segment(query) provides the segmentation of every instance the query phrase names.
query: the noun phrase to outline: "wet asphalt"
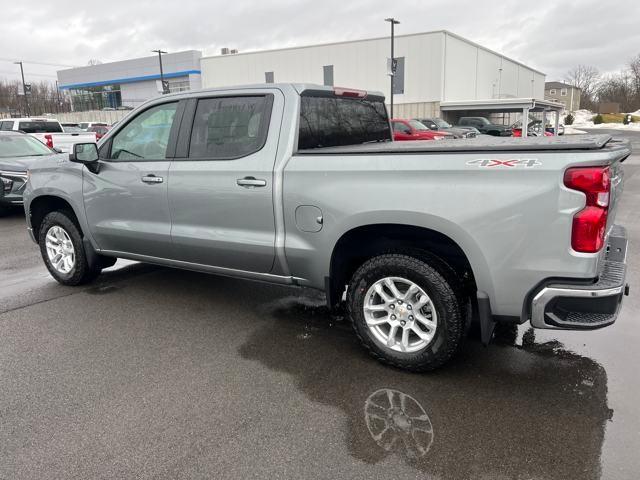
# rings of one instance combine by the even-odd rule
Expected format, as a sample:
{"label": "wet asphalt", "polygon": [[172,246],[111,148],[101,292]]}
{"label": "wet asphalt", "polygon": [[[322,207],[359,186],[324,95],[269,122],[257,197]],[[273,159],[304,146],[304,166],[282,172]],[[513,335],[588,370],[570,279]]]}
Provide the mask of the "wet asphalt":
{"label": "wet asphalt", "polygon": [[[60,286],[48,276],[36,246],[28,239],[20,213],[0,220],[0,479],[173,478],[301,478],[564,479],[635,479],[640,477],[639,335],[637,326],[640,303],[640,154],[627,160],[625,190],[616,221],[626,226],[630,236],[628,280],[632,288],[616,325],[596,332],[532,331],[528,325],[500,330],[490,348],[483,348],[475,336],[468,339],[463,353],[444,369],[428,374],[410,374],[380,365],[363,353],[344,318],[329,315],[321,295],[308,289],[288,288],[120,261],[90,286],[74,288]],[[640,153],[640,133],[615,134],[631,137]]]}

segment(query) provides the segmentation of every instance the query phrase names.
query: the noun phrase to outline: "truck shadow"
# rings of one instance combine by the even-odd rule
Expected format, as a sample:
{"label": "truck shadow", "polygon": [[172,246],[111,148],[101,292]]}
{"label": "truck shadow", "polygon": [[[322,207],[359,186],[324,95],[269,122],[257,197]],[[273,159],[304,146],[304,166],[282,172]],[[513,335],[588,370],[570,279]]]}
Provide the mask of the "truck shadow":
{"label": "truck shadow", "polygon": [[568,351],[558,342],[536,343],[533,329],[525,333],[519,346],[513,345],[518,332],[502,332],[491,347],[486,349],[476,340],[468,340],[461,355],[445,368],[428,374],[412,374],[380,365],[364,353],[344,318],[330,316],[321,296],[288,296],[257,307],[269,319],[240,348],[241,356],[292,375],[298,388],[312,401],[340,409],[346,418],[345,437],[350,455],[371,465],[395,455],[422,472],[438,478],[569,478],[600,479],[600,456],[606,423],[613,415],[607,404],[607,378],[605,370],[595,361]]}

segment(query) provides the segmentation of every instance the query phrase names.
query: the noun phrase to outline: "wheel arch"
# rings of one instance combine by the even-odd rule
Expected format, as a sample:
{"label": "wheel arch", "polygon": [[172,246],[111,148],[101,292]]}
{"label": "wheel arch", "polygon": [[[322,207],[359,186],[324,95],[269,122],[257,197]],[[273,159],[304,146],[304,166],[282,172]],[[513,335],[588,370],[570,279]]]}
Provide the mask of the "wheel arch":
{"label": "wheel arch", "polygon": [[421,253],[443,262],[461,279],[465,279],[464,283],[467,288],[481,290],[492,296],[493,289],[484,257],[473,240],[462,231],[456,231],[455,226],[451,228],[434,228],[414,223],[401,223],[385,222],[383,223],[369,223],[353,226],[342,233],[334,245],[330,256],[329,276],[325,281],[325,288],[329,305],[334,306],[340,302],[345,286],[359,265],[368,259],[379,254],[402,251]]}
{"label": "wheel arch", "polygon": [[85,230],[80,222],[80,218],[72,204],[66,199],[57,195],[46,194],[34,198],[29,202],[28,213],[30,223],[34,237],[37,241],[42,222],[47,214],[56,211],[64,211],[68,212],[72,215],[72,219],[82,234],[86,237]]}

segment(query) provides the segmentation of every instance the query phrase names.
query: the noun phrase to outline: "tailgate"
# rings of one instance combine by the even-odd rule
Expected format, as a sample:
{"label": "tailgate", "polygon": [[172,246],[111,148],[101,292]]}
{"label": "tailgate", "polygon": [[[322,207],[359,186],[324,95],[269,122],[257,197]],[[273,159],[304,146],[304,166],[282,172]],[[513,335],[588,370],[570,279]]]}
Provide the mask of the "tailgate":
{"label": "tailgate", "polygon": [[63,133],[51,134],[53,143],[53,146],[65,152],[70,152],[72,149],[74,144],[81,143],[96,143],[96,133],[90,132],[92,133]]}
{"label": "tailgate", "polygon": [[614,140],[609,143],[610,146],[614,148],[618,146],[618,144],[625,147],[620,149],[620,153],[613,160],[610,166],[611,174],[611,186],[609,211],[607,221],[607,229],[609,230],[614,225],[619,201],[623,192],[624,180],[624,170],[623,163],[630,154],[631,152],[628,142]]}

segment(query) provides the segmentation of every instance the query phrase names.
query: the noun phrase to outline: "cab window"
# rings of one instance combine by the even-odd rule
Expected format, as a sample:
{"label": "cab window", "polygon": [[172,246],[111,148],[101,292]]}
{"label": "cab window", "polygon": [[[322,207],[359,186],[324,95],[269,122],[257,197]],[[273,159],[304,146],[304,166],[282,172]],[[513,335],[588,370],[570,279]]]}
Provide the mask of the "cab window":
{"label": "cab window", "polygon": [[259,151],[264,145],[266,141],[271,110],[272,95],[261,96],[225,97],[200,99],[196,109],[190,142],[189,153],[189,158],[212,159],[231,159],[243,157]]}
{"label": "cab window", "polygon": [[153,106],[139,114],[117,133],[113,138],[110,159],[120,161],[149,160],[153,159],[160,160],[165,159],[171,130],[177,107],[177,102]]}

